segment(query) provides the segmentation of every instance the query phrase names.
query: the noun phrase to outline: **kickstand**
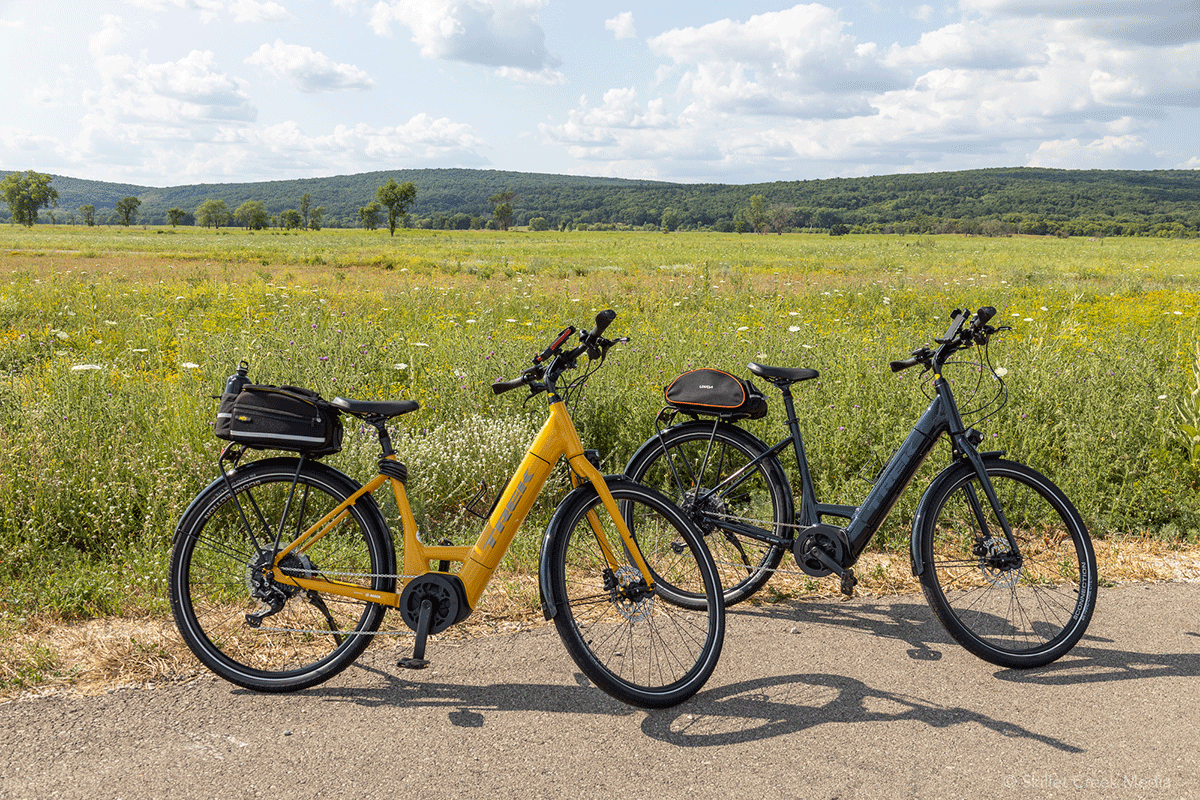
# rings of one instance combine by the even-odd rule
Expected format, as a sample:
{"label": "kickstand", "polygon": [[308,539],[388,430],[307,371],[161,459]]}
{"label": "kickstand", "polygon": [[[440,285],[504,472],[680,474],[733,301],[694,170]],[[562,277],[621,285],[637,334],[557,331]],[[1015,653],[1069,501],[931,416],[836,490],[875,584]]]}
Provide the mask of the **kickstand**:
{"label": "kickstand", "polygon": [[409,658],[402,659],[398,662],[398,666],[409,669],[423,669],[428,666],[430,662],[424,658],[427,640],[433,614],[433,604],[429,598],[422,600],[416,632],[416,639],[413,656]]}

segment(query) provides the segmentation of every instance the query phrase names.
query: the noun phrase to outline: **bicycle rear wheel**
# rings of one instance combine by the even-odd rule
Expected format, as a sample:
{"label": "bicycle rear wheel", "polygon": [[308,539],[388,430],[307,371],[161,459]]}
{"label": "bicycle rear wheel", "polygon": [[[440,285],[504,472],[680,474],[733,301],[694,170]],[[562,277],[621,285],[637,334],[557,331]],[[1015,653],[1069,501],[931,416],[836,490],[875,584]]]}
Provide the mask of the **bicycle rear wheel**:
{"label": "bicycle rear wheel", "polygon": [[[703,608],[688,609],[664,599],[660,593],[649,588],[627,555],[612,519],[594,488],[588,484],[573,491],[558,508],[548,528],[542,567],[549,580],[549,604],[557,629],[575,663],[601,689],[625,703],[654,709],[679,704],[701,688],[715,669],[723,642],[725,618],[716,569],[699,533],[674,504],[660,494],[628,480],[611,478],[607,486],[628,520],[632,516],[639,541],[665,536],[681,543],[669,562],[650,565],[674,585],[703,598]],[[609,551],[622,562],[614,568],[607,560],[598,538],[603,536]]]}
{"label": "bicycle rear wheel", "polygon": [[733,605],[754,595],[770,578],[788,548],[729,530],[731,522],[757,527],[774,536],[787,538],[792,510],[790,486],[777,457],[770,456],[742,475],[737,474],[768,448],[754,436],[732,425],[693,422],[675,426],[647,441],[626,466],[625,475],[674,499],[702,532],[719,571],[725,605]]}
{"label": "bicycle rear wheel", "polygon": [[1089,535],[1079,514],[1060,489],[1035,470],[1017,463],[996,459],[984,463],[1019,550],[1019,557],[1013,557],[1006,537],[974,470],[966,463],[949,475],[931,497],[929,514],[921,524],[919,548],[924,565],[921,581],[926,599],[948,632],[967,650],[989,662],[1008,668],[1030,668],[1048,664],[1068,652],[1085,633],[1095,606],[1098,581],[1097,566]]}
{"label": "bicycle rear wheel", "polygon": [[[292,691],[318,684],[343,670],[360,655],[381,623],[385,607],[276,582],[269,575],[277,533],[281,549],[353,494],[357,487],[348,477],[319,463],[309,463],[297,474],[297,459],[279,458],[249,463],[208,486],[186,510],[174,537],[169,576],[169,593],[175,621],[184,641],[202,663],[229,682],[266,693]],[[319,540],[284,558],[281,567],[289,574],[390,591],[394,585],[394,558],[381,517],[370,496],[359,499]],[[255,623],[248,617],[274,605],[279,609]]]}

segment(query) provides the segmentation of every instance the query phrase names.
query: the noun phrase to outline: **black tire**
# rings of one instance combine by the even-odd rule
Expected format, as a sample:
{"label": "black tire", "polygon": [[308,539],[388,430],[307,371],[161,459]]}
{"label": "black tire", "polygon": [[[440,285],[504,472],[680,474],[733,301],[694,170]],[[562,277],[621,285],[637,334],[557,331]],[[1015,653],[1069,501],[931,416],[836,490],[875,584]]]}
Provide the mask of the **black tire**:
{"label": "black tire", "polygon": [[632,479],[656,490],[676,501],[701,531],[716,564],[722,582],[724,603],[728,606],[744,601],[764,586],[789,548],[755,539],[722,527],[722,517],[736,518],[790,540],[793,507],[789,482],[776,455],[769,456],[737,483],[715,492],[710,491],[769,448],[759,439],[735,426],[702,422],[690,422],[672,427],[647,441],[631,459],[624,472]]}
{"label": "black tire", "polygon": [[[1094,611],[1098,584],[1097,563],[1086,526],[1071,502],[1052,482],[1030,467],[1004,460],[987,460],[986,469],[1021,553],[1019,563],[1004,558],[1010,547],[973,469],[965,462],[949,473],[931,491],[928,515],[920,522],[919,549],[924,567],[920,580],[928,603],[951,636],[970,652],[987,661],[1008,668],[1032,668],[1051,663],[1069,651],[1084,634]],[[984,527],[972,506],[983,509]]]}
{"label": "black tire", "polygon": [[[169,575],[169,593],[174,619],[184,641],[204,665],[233,684],[264,692],[286,692],[313,686],[344,670],[364,651],[381,622],[385,607],[332,595],[311,593],[261,577],[253,565],[269,560],[277,529],[282,531],[281,548],[352,494],[358,485],[337,471],[313,461],[304,467],[292,493],[298,460],[278,457],[244,465],[225,478],[218,478],[197,497],[182,517],[174,537]],[[289,563],[299,572],[389,592],[394,586],[394,554],[377,507],[369,496],[360,499],[334,528]],[[259,595],[273,593],[283,601],[280,610],[253,628],[245,616],[268,607],[252,594],[252,574]],[[250,522],[258,539],[257,546],[250,538],[245,520]]]}
{"label": "black tire", "polygon": [[[687,609],[663,600],[659,593],[646,590],[640,572],[630,563],[615,526],[592,485],[576,488],[558,507],[548,527],[543,554],[543,574],[548,577],[550,596],[544,599],[554,612],[554,623],[576,665],[602,690],[625,703],[648,708],[670,707],[683,701],[700,689],[715,669],[723,643],[725,619],[716,569],[699,533],[674,504],[658,493],[625,479],[609,478],[608,487],[618,504],[635,518],[639,530],[649,536],[652,528],[662,527],[683,546],[670,565],[655,565],[673,584],[705,597],[704,609]],[[611,570],[598,544],[596,528],[604,535],[611,552],[627,563]]]}

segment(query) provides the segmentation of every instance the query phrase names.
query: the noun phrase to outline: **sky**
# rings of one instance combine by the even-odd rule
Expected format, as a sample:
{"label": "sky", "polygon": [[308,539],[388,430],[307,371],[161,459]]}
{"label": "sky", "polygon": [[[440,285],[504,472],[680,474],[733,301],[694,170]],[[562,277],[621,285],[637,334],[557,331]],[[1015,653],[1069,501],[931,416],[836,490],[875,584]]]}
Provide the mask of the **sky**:
{"label": "sky", "polygon": [[1200,0],[960,0],[944,3],[849,0],[839,3],[685,0],[54,0],[0,0],[0,167],[155,187],[320,177],[394,169],[455,167],[725,184],[1024,166],[1072,169],[1200,169]]}

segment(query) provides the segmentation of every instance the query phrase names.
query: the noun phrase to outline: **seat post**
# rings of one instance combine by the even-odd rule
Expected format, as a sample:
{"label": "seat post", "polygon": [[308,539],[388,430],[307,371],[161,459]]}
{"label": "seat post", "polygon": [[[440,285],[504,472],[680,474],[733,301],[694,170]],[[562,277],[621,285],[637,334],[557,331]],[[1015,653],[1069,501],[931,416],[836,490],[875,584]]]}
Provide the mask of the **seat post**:
{"label": "seat post", "polygon": [[370,415],[363,418],[376,429],[382,452],[382,457],[387,458],[394,455],[395,453],[386,425],[388,417],[381,415]]}

